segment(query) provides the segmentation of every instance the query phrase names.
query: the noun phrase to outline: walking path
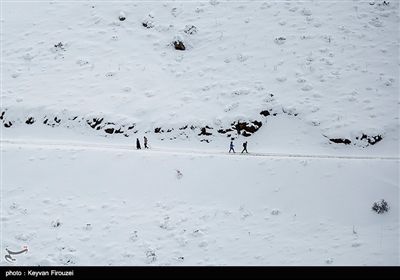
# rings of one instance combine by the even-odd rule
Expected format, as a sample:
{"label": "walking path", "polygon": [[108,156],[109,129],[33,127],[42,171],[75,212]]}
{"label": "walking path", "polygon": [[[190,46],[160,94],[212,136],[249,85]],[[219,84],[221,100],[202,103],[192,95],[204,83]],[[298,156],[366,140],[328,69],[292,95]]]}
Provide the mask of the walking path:
{"label": "walking path", "polygon": [[[234,153],[204,150],[190,150],[180,149],[158,148],[146,149],[146,152],[162,152],[173,153],[196,154],[205,154],[228,155],[232,155],[266,157],[277,157],[300,158],[309,158],[332,159],[345,159],[368,160],[392,160],[399,161],[400,157],[376,156],[345,155],[308,154],[279,153],[262,153],[258,152],[252,153],[239,153],[241,152]],[[66,148],[67,147],[75,147],[89,149],[103,149],[126,150],[136,150],[135,145],[110,144],[82,142],[54,142],[31,140],[0,140],[0,145],[16,145],[39,146],[54,146]]]}

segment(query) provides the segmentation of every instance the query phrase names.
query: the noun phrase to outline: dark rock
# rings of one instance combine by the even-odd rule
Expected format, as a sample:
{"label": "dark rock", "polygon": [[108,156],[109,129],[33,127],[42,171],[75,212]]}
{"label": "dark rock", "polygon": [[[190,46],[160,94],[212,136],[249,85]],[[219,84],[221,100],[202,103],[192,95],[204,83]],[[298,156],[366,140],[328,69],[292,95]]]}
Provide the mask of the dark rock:
{"label": "dark rock", "polygon": [[106,131],[105,132],[109,134],[115,133],[114,132],[114,128],[108,128],[104,130]]}
{"label": "dark rock", "polygon": [[[361,138],[359,139],[362,140],[367,140],[367,142],[371,145],[373,145],[377,143],[382,140],[382,136],[381,135],[371,136],[370,136],[363,134]],[[357,137],[356,139],[358,139]]]}
{"label": "dark rock", "polygon": [[154,23],[153,22],[148,20],[144,20],[142,23],[143,26],[149,29],[149,28],[153,28],[154,27]]}
{"label": "dark rock", "polygon": [[352,144],[351,143],[351,141],[347,139],[338,138],[334,139],[336,138],[332,138],[328,140],[332,141],[330,142],[338,143],[342,143],[346,145]]}
{"label": "dark rock", "polygon": [[264,110],[260,112],[260,114],[266,117],[270,115],[270,112],[268,110]]}
{"label": "dark rock", "polygon": [[29,117],[31,118],[27,119],[25,123],[28,124],[33,124],[35,121],[33,117]]}
{"label": "dark rock", "polygon": [[220,129],[216,132],[223,134],[225,134],[225,133],[233,131],[233,130],[229,128],[227,129],[223,130],[225,129]]}
{"label": "dark rock", "polygon": [[250,122],[253,124],[250,124],[246,122],[242,122],[238,121],[237,123],[232,123],[232,124],[235,130],[236,129],[238,135],[240,135],[242,130],[247,132],[250,133],[254,133],[258,131],[258,130],[262,125],[262,123],[258,121],[256,121]]}
{"label": "dark rock", "polygon": [[178,50],[185,50],[186,48],[184,44],[182,43],[184,42],[179,41],[175,41],[174,44],[175,49]]}
{"label": "dark rock", "polygon": [[210,127],[207,126],[206,127],[202,127],[201,130],[201,132],[197,135],[201,136],[199,135],[205,135],[208,136],[213,134],[208,132],[205,130]]}
{"label": "dark rock", "polygon": [[87,122],[89,125],[90,126],[94,129],[102,123],[103,119],[104,118],[99,119],[101,118],[93,118],[93,120],[91,121],[87,120]]}
{"label": "dark rock", "polygon": [[259,127],[253,132],[255,132],[262,126],[262,122],[258,121],[253,121],[252,123],[257,127]]}
{"label": "dark rock", "polygon": [[125,21],[126,20],[126,16],[125,13],[121,12],[120,12],[119,16],[119,20],[121,21]]}

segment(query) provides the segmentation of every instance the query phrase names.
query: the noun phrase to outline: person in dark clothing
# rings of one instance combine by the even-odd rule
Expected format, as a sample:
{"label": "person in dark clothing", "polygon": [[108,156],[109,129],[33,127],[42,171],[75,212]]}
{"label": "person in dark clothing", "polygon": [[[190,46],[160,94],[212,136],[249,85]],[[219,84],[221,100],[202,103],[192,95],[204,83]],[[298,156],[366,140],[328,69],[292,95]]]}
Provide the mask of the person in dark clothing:
{"label": "person in dark clothing", "polygon": [[141,149],[141,147],[139,139],[137,137],[136,143],[136,147],[137,149]]}
{"label": "person in dark clothing", "polygon": [[247,141],[243,143],[243,147],[242,154],[245,150],[246,153],[248,153],[247,148]]}
{"label": "person in dark clothing", "polygon": [[144,138],[144,146],[147,150],[148,146],[147,144],[148,142],[148,141],[145,135]]}
{"label": "person in dark clothing", "polygon": [[230,143],[230,147],[229,154],[232,150],[234,154],[235,153],[234,146],[234,144],[232,140]]}

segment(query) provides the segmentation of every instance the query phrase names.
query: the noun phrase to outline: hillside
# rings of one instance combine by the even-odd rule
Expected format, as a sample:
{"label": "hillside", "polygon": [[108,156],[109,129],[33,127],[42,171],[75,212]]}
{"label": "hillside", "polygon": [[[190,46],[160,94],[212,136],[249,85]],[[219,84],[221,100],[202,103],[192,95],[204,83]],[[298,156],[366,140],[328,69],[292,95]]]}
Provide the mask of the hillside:
{"label": "hillside", "polygon": [[[3,3],[3,41],[2,61],[3,77],[1,118],[5,128],[37,126],[63,127],[83,135],[96,135],[119,138],[148,134],[157,139],[195,139],[208,142],[222,138],[263,134],[256,142],[286,130],[292,142],[298,134],[313,134],[300,139],[303,146],[326,144],[365,147],[384,141],[391,150],[398,149],[399,77],[398,56],[399,31],[398,3],[354,1],[326,2],[234,2],[137,2],[112,4],[99,2],[61,2]],[[181,41],[185,46],[185,50],[176,50],[173,43]]]}
{"label": "hillside", "polygon": [[[47,1],[1,2],[1,17],[1,251],[25,252],[1,257],[1,266],[372,266],[399,266],[399,1],[206,1]],[[372,208],[384,200],[388,204],[387,211],[379,212]],[[149,150],[143,147],[144,135],[149,139]],[[236,153],[228,153],[233,138]],[[240,153],[246,140],[249,153]],[[137,138],[143,146],[139,151],[135,145]]]}

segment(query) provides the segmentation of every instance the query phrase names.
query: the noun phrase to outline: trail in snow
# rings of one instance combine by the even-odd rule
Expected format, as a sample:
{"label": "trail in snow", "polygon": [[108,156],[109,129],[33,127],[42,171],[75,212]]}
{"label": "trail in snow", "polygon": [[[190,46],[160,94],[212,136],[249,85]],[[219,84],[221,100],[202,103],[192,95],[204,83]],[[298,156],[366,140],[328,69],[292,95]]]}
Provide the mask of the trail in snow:
{"label": "trail in snow", "polygon": [[[365,156],[343,155],[310,154],[263,153],[253,153],[243,154],[239,152],[235,153],[221,152],[205,150],[206,151],[192,150],[160,148],[152,148],[145,151],[152,152],[183,153],[189,154],[230,155],[234,156],[236,155],[240,156],[275,157],[302,158],[332,159],[365,160],[392,160],[399,161],[400,157],[374,156]],[[21,145],[48,146],[55,146],[64,148],[69,147],[75,147],[93,149],[104,149],[127,150],[137,151],[134,145],[130,145],[94,143],[70,142],[55,142],[23,140],[0,140],[0,144]]]}

